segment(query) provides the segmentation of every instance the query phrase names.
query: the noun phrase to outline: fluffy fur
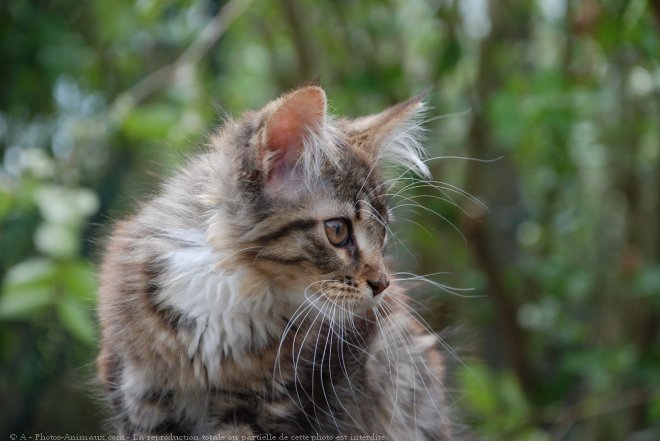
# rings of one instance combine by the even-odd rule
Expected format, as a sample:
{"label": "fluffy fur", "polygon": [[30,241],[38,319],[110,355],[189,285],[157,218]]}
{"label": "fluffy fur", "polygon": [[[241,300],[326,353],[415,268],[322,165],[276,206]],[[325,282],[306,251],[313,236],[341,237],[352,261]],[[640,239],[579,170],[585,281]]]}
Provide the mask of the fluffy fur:
{"label": "fluffy fur", "polygon": [[[144,204],[134,217],[118,223],[108,244],[101,273],[99,316],[103,334],[98,370],[119,431],[124,434],[325,434],[384,434],[391,440],[451,440],[443,383],[443,361],[434,337],[414,320],[402,290],[394,285],[382,292],[374,287],[390,283],[383,255],[390,218],[382,173],[395,165],[429,176],[419,141],[421,102],[419,96],[372,116],[354,120],[329,118],[324,91],[311,85],[286,94],[259,110],[227,122],[211,137],[207,151],[195,157],[165,183],[159,196]],[[323,222],[341,218],[349,228],[348,239],[340,247],[330,243]]]}

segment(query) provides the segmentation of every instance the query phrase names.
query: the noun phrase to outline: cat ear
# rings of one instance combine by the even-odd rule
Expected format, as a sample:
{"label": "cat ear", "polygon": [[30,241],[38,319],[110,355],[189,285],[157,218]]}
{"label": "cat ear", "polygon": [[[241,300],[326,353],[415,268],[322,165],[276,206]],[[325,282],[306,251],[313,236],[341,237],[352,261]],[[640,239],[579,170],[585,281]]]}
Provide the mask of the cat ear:
{"label": "cat ear", "polygon": [[263,144],[261,148],[261,157],[266,176],[266,188],[275,191],[300,184],[303,178],[302,171],[297,166],[303,157],[306,143],[312,138],[322,136],[325,122],[327,105],[325,92],[319,86],[308,86],[297,90],[279,99],[275,110],[267,120],[265,127],[265,135]]}
{"label": "cat ear", "polygon": [[423,177],[430,177],[430,172],[425,162],[426,154],[421,144],[424,131],[420,120],[424,113],[425,109],[424,99],[427,94],[421,94],[388,108],[380,113],[355,119],[348,123],[349,138],[354,145],[366,152],[368,156],[375,163],[383,161],[409,169]]}

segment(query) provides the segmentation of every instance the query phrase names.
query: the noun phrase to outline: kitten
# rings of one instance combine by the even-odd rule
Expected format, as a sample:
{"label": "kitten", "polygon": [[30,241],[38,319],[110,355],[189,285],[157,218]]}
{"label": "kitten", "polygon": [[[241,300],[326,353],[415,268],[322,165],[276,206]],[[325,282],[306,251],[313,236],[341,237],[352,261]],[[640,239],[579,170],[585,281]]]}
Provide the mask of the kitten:
{"label": "kitten", "polygon": [[320,87],[307,86],[284,95],[260,110],[226,122],[212,137],[207,152],[193,158],[163,185],[162,191],[133,217],[118,223],[108,244],[102,268],[99,312],[103,338],[97,369],[121,434],[294,435],[381,434],[392,440],[451,440],[448,410],[443,397],[443,361],[435,340],[411,315],[405,295],[391,283],[383,254],[390,218],[385,194],[392,182],[381,178],[389,164],[429,176],[418,139],[421,97],[414,98],[374,115],[352,120],[331,118],[326,111],[326,95]]}

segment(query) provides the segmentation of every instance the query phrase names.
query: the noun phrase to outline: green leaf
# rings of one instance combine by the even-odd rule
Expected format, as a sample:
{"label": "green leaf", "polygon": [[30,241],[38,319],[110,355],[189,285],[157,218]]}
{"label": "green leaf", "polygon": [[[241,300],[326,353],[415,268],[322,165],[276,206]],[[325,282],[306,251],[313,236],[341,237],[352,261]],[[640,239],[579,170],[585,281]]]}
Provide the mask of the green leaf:
{"label": "green leaf", "polygon": [[86,304],[78,299],[71,297],[63,297],[57,304],[57,310],[61,323],[68,332],[82,343],[91,344],[96,340],[96,334],[95,327],[91,318],[90,311]]}
{"label": "green leaf", "polygon": [[50,304],[52,297],[52,289],[49,287],[36,287],[29,289],[4,291],[1,299],[0,297],[0,319],[17,320],[30,318],[36,312]]}
{"label": "green leaf", "polygon": [[50,283],[56,271],[55,266],[51,260],[40,257],[25,260],[8,270],[4,279],[3,284],[5,288],[37,283]]}
{"label": "green leaf", "polygon": [[2,296],[0,300],[0,319],[25,319],[31,317],[34,313],[50,304],[52,299],[55,268],[52,261],[42,258],[33,258],[20,263],[13,267],[7,272],[3,284]]}

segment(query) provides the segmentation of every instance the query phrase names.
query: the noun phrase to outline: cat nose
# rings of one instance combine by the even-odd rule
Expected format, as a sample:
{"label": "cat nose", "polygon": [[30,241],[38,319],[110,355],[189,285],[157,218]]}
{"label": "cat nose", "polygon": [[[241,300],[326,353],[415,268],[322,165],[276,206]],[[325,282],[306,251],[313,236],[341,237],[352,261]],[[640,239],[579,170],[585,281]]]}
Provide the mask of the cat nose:
{"label": "cat nose", "polygon": [[373,280],[366,281],[371,288],[374,296],[376,296],[383,292],[389,285],[390,283],[389,279],[387,275],[380,275],[377,280]]}

